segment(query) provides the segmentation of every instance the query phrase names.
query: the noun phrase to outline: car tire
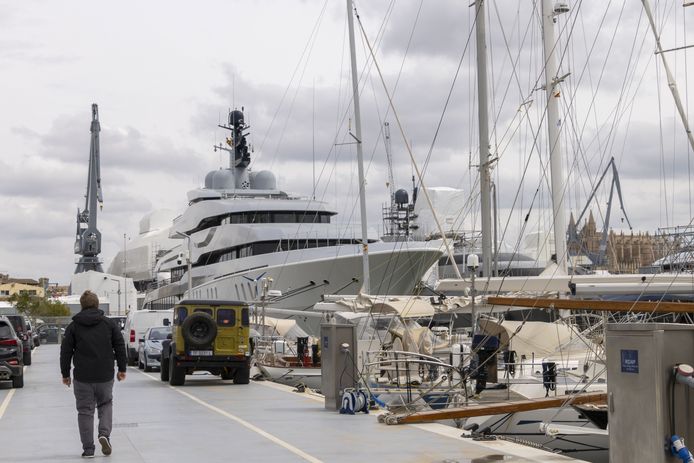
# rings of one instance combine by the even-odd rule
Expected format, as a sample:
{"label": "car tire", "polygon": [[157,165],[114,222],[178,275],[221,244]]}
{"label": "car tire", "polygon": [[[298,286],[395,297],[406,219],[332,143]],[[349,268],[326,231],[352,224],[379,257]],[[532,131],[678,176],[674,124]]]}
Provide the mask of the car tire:
{"label": "car tire", "polygon": [[151,372],[152,370],[152,368],[148,366],[147,361],[145,356],[144,361],[143,368],[145,372]]}
{"label": "car tire", "polygon": [[169,360],[167,357],[166,359],[162,356],[160,363],[160,377],[161,381],[166,382],[170,381],[169,380]]}
{"label": "car tire", "polygon": [[139,360],[139,357],[138,360],[138,369],[142,370],[143,368],[144,370],[144,364],[143,362]]}
{"label": "car tire", "polygon": [[23,374],[20,374],[20,375],[12,377],[12,387],[15,388],[23,388],[24,384],[24,381]]}
{"label": "car tire", "polygon": [[127,363],[129,366],[133,366],[137,365],[138,359],[136,358],[131,357],[128,349],[128,359]]}
{"label": "car tire", "polygon": [[250,367],[245,367],[243,368],[237,368],[234,374],[234,384],[249,384],[250,376]]}
{"label": "car tire", "polygon": [[32,361],[32,358],[31,351],[30,351],[23,353],[23,364],[26,366],[31,365]]}
{"label": "car tire", "polygon": [[215,340],[217,333],[217,327],[214,319],[208,314],[204,312],[194,312],[186,318],[181,326],[182,334],[187,346],[196,347],[204,347],[209,345]]}
{"label": "car tire", "polygon": [[184,385],[185,381],[185,377],[186,371],[184,367],[177,367],[175,364],[174,355],[170,356],[169,373],[169,384],[173,386],[180,386]]}
{"label": "car tire", "polygon": [[230,380],[234,379],[236,370],[232,368],[223,368],[221,372],[221,378],[224,380]]}

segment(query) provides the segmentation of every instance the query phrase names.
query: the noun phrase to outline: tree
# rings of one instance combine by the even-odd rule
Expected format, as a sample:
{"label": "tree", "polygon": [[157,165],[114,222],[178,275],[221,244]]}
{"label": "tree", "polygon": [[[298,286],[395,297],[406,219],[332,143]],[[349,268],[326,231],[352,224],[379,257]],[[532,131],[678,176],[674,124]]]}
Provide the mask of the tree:
{"label": "tree", "polygon": [[37,304],[32,313],[32,316],[37,317],[54,317],[69,316],[71,313],[69,307],[63,303],[58,301],[54,301],[42,299],[38,301],[37,300]]}
{"label": "tree", "polygon": [[38,317],[52,317],[69,316],[70,312],[69,307],[61,302],[41,298],[24,293],[14,293],[8,300],[14,305],[18,312],[33,318]]}
{"label": "tree", "polygon": [[19,313],[26,315],[32,315],[32,311],[36,304],[36,297],[29,294],[25,292],[19,292],[21,293],[16,293],[10,296],[8,300],[13,304]]}

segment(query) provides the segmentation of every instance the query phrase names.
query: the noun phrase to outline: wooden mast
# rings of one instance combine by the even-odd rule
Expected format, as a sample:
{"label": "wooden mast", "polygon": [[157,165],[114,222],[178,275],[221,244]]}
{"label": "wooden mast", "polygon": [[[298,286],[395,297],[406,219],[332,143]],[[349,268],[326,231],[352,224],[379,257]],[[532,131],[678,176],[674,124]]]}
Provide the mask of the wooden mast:
{"label": "wooden mast", "polygon": [[548,308],[578,310],[585,310],[619,312],[664,313],[694,313],[694,303],[688,302],[680,302],[620,301],[589,300],[571,299],[539,298],[510,297],[487,297],[487,304],[492,305],[501,305],[517,307],[534,308],[543,309]]}

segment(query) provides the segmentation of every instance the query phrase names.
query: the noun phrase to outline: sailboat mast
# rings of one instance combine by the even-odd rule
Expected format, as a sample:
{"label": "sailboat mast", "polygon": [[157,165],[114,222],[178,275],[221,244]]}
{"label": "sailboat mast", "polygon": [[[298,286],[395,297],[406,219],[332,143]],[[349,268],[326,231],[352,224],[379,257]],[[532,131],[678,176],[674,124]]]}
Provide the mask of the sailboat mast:
{"label": "sailboat mast", "polygon": [[566,235],[567,229],[566,216],[564,208],[564,182],[563,154],[560,138],[562,123],[559,113],[559,100],[561,96],[560,84],[562,80],[557,76],[558,70],[556,55],[556,41],[554,27],[557,14],[565,12],[563,9],[555,12],[551,0],[542,0],[543,42],[545,62],[545,86],[547,102],[547,118],[551,179],[551,188],[553,211],[553,221],[556,261],[560,271],[567,272],[567,250]]}
{"label": "sailboat mast", "polygon": [[482,251],[482,270],[485,277],[491,276],[492,246],[491,189],[491,176],[489,166],[489,142],[487,90],[487,56],[484,0],[476,0],[476,39],[478,100],[479,138],[479,161],[481,217]]}
{"label": "sailboat mast", "polygon": [[346,0],[351,61],[351,70],[353,94],[354,112],[355,132],[354,136],[356,141],[359,187],[359,193],[361,220],[362,246],[363,256],[363,276],[362,293],[370,294],[369,260],[368,257],[368,239],[366,209],[365,190],[365,178],[363,164],[363,152],[362,145],[358,80],[356,58],[353,12],[352,0]]}
{"label": "sailboat mast", "polygon": [[649,21],[650,26],[655,38],[656,44],[656,54],[660,55],[666,75],[668,85],[673,97],[679,114],[689,141],[690,146],[694,151],[694,136],[689,126],[687,115],[681,100],[676,82],[669,67],[665,54],[660,41],[660,37],[656,27],[649,0],[642,0],[643,6]]}

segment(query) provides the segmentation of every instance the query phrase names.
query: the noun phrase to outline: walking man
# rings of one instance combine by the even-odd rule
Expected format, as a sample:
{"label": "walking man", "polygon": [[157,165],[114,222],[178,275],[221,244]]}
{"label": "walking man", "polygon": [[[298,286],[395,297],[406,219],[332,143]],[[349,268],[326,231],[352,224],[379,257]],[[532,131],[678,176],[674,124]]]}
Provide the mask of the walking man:
{"label": "walking man", "polygon": [[[95,450],[94,437],[94,408],[98,410],[98,439],[103,455],[110,455],[112,450],[110,439],[112,424],[112,395],[114,372],[114,360],[117,361],[118,371],[116,377],[120,382],[126,378],[126,355],[123,337],[115,321],[105,317],[103,311],[98,309],[99,303],[97,295],[87,289],[80,298],[81,312],[72,317],[72,321],[65,330],[60,353],[60,364],[63,384],[69,387],[73,383],[78,415],[78,424],[83,451],[82,458],[93,458]],[[71,362],[74,363],[73,380],[70,376]]]}

